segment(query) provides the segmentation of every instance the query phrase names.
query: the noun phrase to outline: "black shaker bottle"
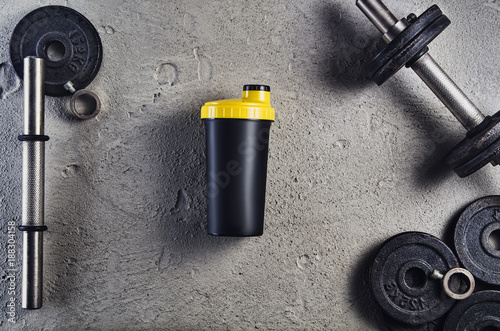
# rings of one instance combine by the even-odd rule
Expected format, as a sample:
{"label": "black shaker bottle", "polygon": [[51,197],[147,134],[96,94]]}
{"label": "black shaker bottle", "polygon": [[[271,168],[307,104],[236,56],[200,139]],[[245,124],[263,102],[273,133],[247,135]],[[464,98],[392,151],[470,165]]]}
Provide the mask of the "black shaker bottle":
{"label": "black shaker bottle", "polygon": [[258,236],[263,234],[269,134],[271,124],[275,117],[274,111],[270,103],[270,87],[265,85],[244,85],[242,99],[233,99],[208,102],[201,108],[201,117],[204,121],[206,127],[208,212],[207,229],[209,234],[219,236]]}

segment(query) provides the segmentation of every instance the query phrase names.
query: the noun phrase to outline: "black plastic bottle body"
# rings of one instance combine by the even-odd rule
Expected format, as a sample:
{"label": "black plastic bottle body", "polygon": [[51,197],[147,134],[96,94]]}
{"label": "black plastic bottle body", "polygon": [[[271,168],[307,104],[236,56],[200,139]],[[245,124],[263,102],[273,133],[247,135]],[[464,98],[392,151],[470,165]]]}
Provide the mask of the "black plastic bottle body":
{"label": "black plastic bottle body", "polygon": [[269,133],[272,121],[266,120],[240,119],[218,119],[205,119],[206,131],[207,161],[207,184],[208,210],[207,229],[209,234],[221,236],[259,236],[263,234],[267,168]]}

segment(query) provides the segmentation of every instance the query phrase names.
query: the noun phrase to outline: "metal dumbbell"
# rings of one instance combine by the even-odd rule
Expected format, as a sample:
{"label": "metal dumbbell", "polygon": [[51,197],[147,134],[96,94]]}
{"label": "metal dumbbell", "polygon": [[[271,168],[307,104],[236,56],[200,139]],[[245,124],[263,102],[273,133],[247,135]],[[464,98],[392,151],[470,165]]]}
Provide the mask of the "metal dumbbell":
{"label": "metal dumbbell", "polygon": [[380,0],[357,0],[356,4],[383,35],[383,39],[388,45],[373,59],[368,68],[368,74],[379,86],[404,66],[412,69],[434,93],[468,131],[466,136],[450,153],[446,158],[446,162],[461,177],[466,177],[491,162],[494,166],[500,163],[500,111],[492,116],[484,116],[481,112],[434,60],[428,52],[428,44],[451,23],[436,5],[432,6],[419,17],[413,14],[399,21]]}
{"label": "metal dumbbell", "polygon": [[[22,222],[18,229],[23,231],[23,268],[22,307],[26,309],[37,309],[42,307],[43,279],[43,233],[48,227],[44,224],[45,150],[45,142],[50,138],[44,134],[45,95],[58,96],[73,94],[70,104],[70,108],[78,118],[85,119],[92,118],[99,113],[100,101],[96,94],[84,89],[96,76],[102,61],[102,45],[97,30],[83,15],[70,8],[62,6],[45,6],[28,13],[16,26],[12,34],[10,44],[10,54],[12,63],[18,75],[24,82],[24,100],[25,104],[24,133],[18,137],[23,143],[23,179]],[[77,103],[88,104],[87,113],[78,111]]]}

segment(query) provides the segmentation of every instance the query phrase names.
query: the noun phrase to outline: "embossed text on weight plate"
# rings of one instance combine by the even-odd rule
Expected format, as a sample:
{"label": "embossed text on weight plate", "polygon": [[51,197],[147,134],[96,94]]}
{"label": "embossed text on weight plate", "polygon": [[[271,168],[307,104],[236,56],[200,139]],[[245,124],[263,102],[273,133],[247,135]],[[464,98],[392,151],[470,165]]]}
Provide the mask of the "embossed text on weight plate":
{"label": "embossed text on weight plate", "polygon": [[77,30],[72,30],[69,34],[70,39],[73,46],[73,55],[69,64],[69,68],[75,73],[78,73],[85,64],[86,61],[82,54],[86,54],[88,51],[86,40],[81,33]]}
{"label": "embossed text on weight plate", "polygon": [[412,311],[418,311],[425,310],[429,308],[429,306],[425,300],[421,297],[413,298],[407,296],[401,292],[394,281],[387,283],[384,287],[386,292],[391,301],[401,308],[406,309]]}

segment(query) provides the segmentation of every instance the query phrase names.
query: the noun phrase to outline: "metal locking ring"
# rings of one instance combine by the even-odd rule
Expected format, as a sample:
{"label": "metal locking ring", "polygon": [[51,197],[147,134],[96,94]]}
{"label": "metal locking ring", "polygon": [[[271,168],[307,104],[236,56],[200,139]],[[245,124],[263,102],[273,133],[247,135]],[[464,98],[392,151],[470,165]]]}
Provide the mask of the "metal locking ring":
{"label": "metal locking ring", "polygon": [[[457,300],[462,300],[467,298],[473,293],[475,286],[475,280],[472,274],[468,270],[461,268],[453,268],[446,273],[443,278],[443,285],[445,293],[450,297]],[[450,278],[456,274],[461,274],[466,276],[469,282],[469,287],[467,291],[463,293],[456,293],[451,290],[449,286]]]}
{"label": "metal locking ring", "polygon": [[75,92],[72,96],[70,102],[70,108],[74,115],[81,119],[88,119],[93,118],[99,114],[101,106],[101,102],[98,96],[93,92],[89,90],[82,89]]}

